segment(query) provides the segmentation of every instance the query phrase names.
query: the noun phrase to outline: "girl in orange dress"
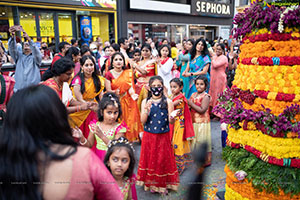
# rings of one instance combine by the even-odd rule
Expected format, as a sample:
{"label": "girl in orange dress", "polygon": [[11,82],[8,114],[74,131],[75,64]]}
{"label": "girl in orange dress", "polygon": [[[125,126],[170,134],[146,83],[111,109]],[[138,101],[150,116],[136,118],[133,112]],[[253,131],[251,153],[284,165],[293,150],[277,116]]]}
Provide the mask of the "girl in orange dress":
{"label": "girl in orange dress", "polygon": [[123,70],[125,65],[125,61],[124,57],[122,53],[117,52],[112,56],[111,60],[113,69],[112,69],[106,73],[106,78],[109,82],[107,86],[108,91],[114,92],[120,96],[120,99],[122,111],[122,120],[126,123],[128,127],[128,131],[125,135],[127,139],[128,139],[132,142],[139,142],[139,133],[143,133],[143,128],[140,119],[140,115],[137,104],[138,94],[136,94],[134,87],[134,81],[132,69]]}
{"label": "girl in orange dress", "polygon": [[206,161],[204,166],[210,166],[211,164],[212,148],[211,139],[211,135],[210,118],[209,111],[210,95],[205,92],[209,85],[208,79],[205,75],[201,75],[197,77],[195,81],[195,85],[197,92],[193,93],[191,97],[188,101],[188,103],[191,108],[191,112],[193,123],[194,130],[195,134],[195,138],[192,143],[192,148],[194,149],[198,147],[203,143],[207,143],[208,145]]}

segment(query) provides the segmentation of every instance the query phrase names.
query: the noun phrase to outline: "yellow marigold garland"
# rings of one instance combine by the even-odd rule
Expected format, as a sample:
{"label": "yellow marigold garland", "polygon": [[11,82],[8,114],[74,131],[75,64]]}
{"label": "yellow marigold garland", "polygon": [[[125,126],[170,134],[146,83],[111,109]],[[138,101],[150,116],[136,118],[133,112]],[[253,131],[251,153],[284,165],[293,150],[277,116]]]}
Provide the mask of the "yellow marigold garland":
{"label": "yellow marigold garland", "polygon": [[240,194],[235,191],[229,187],[227,186],[229,185],[225,184],[225,191],[226,189],[225,195],[225,199],[228,200],[250,200],[247,198],[245,198]]}
{"label": "yellow marigold garland", "polygon": [[[250,182],[246,179],[241,181],[237,180],[235,176],[234,177],[234,172],[231,171],[227,165],[226,165],[224,169],[224,172],[225,170],[227,176],[226,181],[226,186],[227,184],[225,195],[225,197],[229,197],[224,199],[229,200],[227,199],[231,200],[230,196],[228,195],[233,194],[235,198],[236,199],[241,200],[245,199],[254,200],[274,200],[278,199],[283,200],[299,200],[300,196],[298,195],[291,197],[291,195],[290,194],[286,194],[281,190],[280,190],[278,195],[276,195],[272,193],[268,193],[265,191],[259,191],[254,189],[251,182]],[[227,187],[230,188],[232,190],[229,190],[229,194],[226,194],[227,192]],[[234,193],[231,192],[234,191]]]}
{"label": "yellow marigold garland", "polygon": [[255,130],[247,130],[239,129],[237,130],[230,128],[228,132],[228,140],[232,142],[237,144],[248,145],[253,147],[261,152],[269,155],[279,159],[284,158],[300,158],[300,139],[296,138],[280,138],[272,137],[262,133],[262,132]]}
{"label": "yellow marigold garland", "polygon": [[[264,107],[269,108],[271,109],[271,113],[278,116],[278,115],[282,113],[286,107],[296,103],[295,99],[293,102],[278,101],[271,99],[269,99],[269,95],[268,94],[268,99],[265,99],[257,97],[254,101],[254,104],[250,105],[249,104],[242,101],[242,104],[245,109],[250,110],[250,109],[254,111],[262,111],[265,109],[260,105],[264,105]],[[300,121],[300,115],[296,116],[297,121]],[[300,103],[297,97],[297,104],[300,104]]]}
{"label": "yellow marigold garland", "polygon": [[233,82],[234,85],[243,90],[251,90],[249,91],[260,90],[268,91],[272,92],[270,95],[270,99],[275,99],[276,95],[274,94],[279,92],[289,94],[296,94],[297,96],[294,102],[298,102],[300,99],[300,65],[288,66],[269,66],[251,65],[247,65],[239,64],[238,69],[237,67],[235,78]]}
{"label": "yellow marigold garland", "polygon": [[286,57],[284,56],[290,57],[294,57],[294,56],[298,57],[300,56],[299,45],[300,47],[300,42],[299,40],[279,41],[267,40],[269,41],[260,41],[253,43],[246,43],[241,45],[240,48],[241,52],[239,56],[241,58],[240,59],[256,57]]}

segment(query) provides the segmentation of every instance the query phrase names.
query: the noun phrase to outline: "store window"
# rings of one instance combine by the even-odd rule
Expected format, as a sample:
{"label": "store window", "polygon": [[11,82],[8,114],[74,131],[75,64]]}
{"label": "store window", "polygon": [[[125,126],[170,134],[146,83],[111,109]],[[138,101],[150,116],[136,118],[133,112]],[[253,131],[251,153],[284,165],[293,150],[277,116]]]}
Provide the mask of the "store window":
{"label": "store window", "polygon": [[36,39],[37,35],[36,28],[36,17],[35,12],[29,11],[20,11],[20,24],[29,36],[29,37],[34,38]]}
{"label": "store window", "polygon": [[187,37],[187,30],[185,25],[181,25],[155,24],[141,24],[129,23],[128,26],[128,35],[132,35],[135,39],[135,40],[139,40],[140,42],[144,42],[147,37],[151,37],[155,41],[160,41],[165,38],[167,38],[170,42],[172,41],[176,43],[181,43],[183,39]]}
{"label": "store window", "polygon": [[109,40],[109,15],[107,14],[96,13],[92,13],[91,15],[92,19],[92,30],[93,40],[95,41],[97,37],[99,37],[101,38],[103,42]]}
{"label": "store window", "polygon": [[40,25],[40,36],[42,37],[42,41],[49,42],[49,38],[53,39],[55,35],[54,28],[53,13],[43,12],[42,11],[39,15]]}
{"label": "store window", "polygon": [[6,49],[8,45],[7,44],[9,37],[9,27],[13,25],[12,15],[12,11],[11,7],[0,6],[0,38]]}
{"label": "store window", "polygon": [[72,23],[72,17],[71,13],[58,13],[58,17],[59,31],[59,40],[62,41],[67,41],[65,42],[71,43],[71,39],[73,38]]}
{"label": "store window", "polygon": [[212,27],[197,25],[190,25],[189,28],[190,34],[190,38],[196,40],[201,37],[205,39],[212,40],[214,39],[215,35],[216,27]]}

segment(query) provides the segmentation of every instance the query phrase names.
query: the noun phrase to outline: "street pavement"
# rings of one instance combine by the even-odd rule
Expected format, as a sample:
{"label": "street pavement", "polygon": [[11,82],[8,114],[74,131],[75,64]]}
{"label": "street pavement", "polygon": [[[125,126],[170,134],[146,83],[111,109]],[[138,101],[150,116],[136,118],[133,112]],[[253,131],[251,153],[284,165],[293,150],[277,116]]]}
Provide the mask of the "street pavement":
{"label": "street pavement", "polygon": [[[220,191],[224,191],[225,185],[225,181],[226,175],[224,171],[225,161],[222,160],[222,156],[221,135],[220,123],[212,121],[211,123],[212,143],[212,165],[206,168],[204,172],[204,176],[203,195],[202,200],[219,200],[216,196],[216,192]],[[136,186],[138,198],[140,200],[181,200],[186,199],[187,185],[192,181],[195,176],[192,169],[187,169],[180,177],[180,186],[177,192],[169,192],[169,194],[165,196],[158,194],[157,193],[153,194],[149,191],[145,192],[141,186]],[[141,145],[139,144],[134,145],[136,157],[138,161],[137,160],[137,164],[139,160]],[[136,173],[138,165],[136,166],[135,171]]]}

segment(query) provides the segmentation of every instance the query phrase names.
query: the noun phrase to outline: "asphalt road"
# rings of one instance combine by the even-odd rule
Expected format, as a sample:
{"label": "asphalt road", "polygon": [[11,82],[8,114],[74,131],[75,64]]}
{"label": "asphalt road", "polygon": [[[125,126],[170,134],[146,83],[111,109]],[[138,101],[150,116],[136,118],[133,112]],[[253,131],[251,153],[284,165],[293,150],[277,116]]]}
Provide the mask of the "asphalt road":
{"label": "asphalt road", "polygon": [[[216,192],[224,190],[225,184],[225,180],[226,176],[223,170],[226,162],[222,160],[221,151],[222,153],[221,141],[221,137],[220,122],[211,122],[212,144],[212,165],[206,168],[204,172],[205,175],[203,191],[204,196],[201,198],[204,200],[219,200],[216,196]],[[156,193],[154,194],[148,191],[146,193],[141,186],[136,186],[138,198],[140,200],[155,200],[159,199],[168,200],[179,200],[186,199],[187,185],[193,180],[194,176],[192,169],[187,169],[180,177],[180,186],[178,192],[169,192],[169,194],[165,196]],[[140,151],[141,145],[134,144],[136,157],[139,161]],[[137,165],[135,170],[137,170]]]}

